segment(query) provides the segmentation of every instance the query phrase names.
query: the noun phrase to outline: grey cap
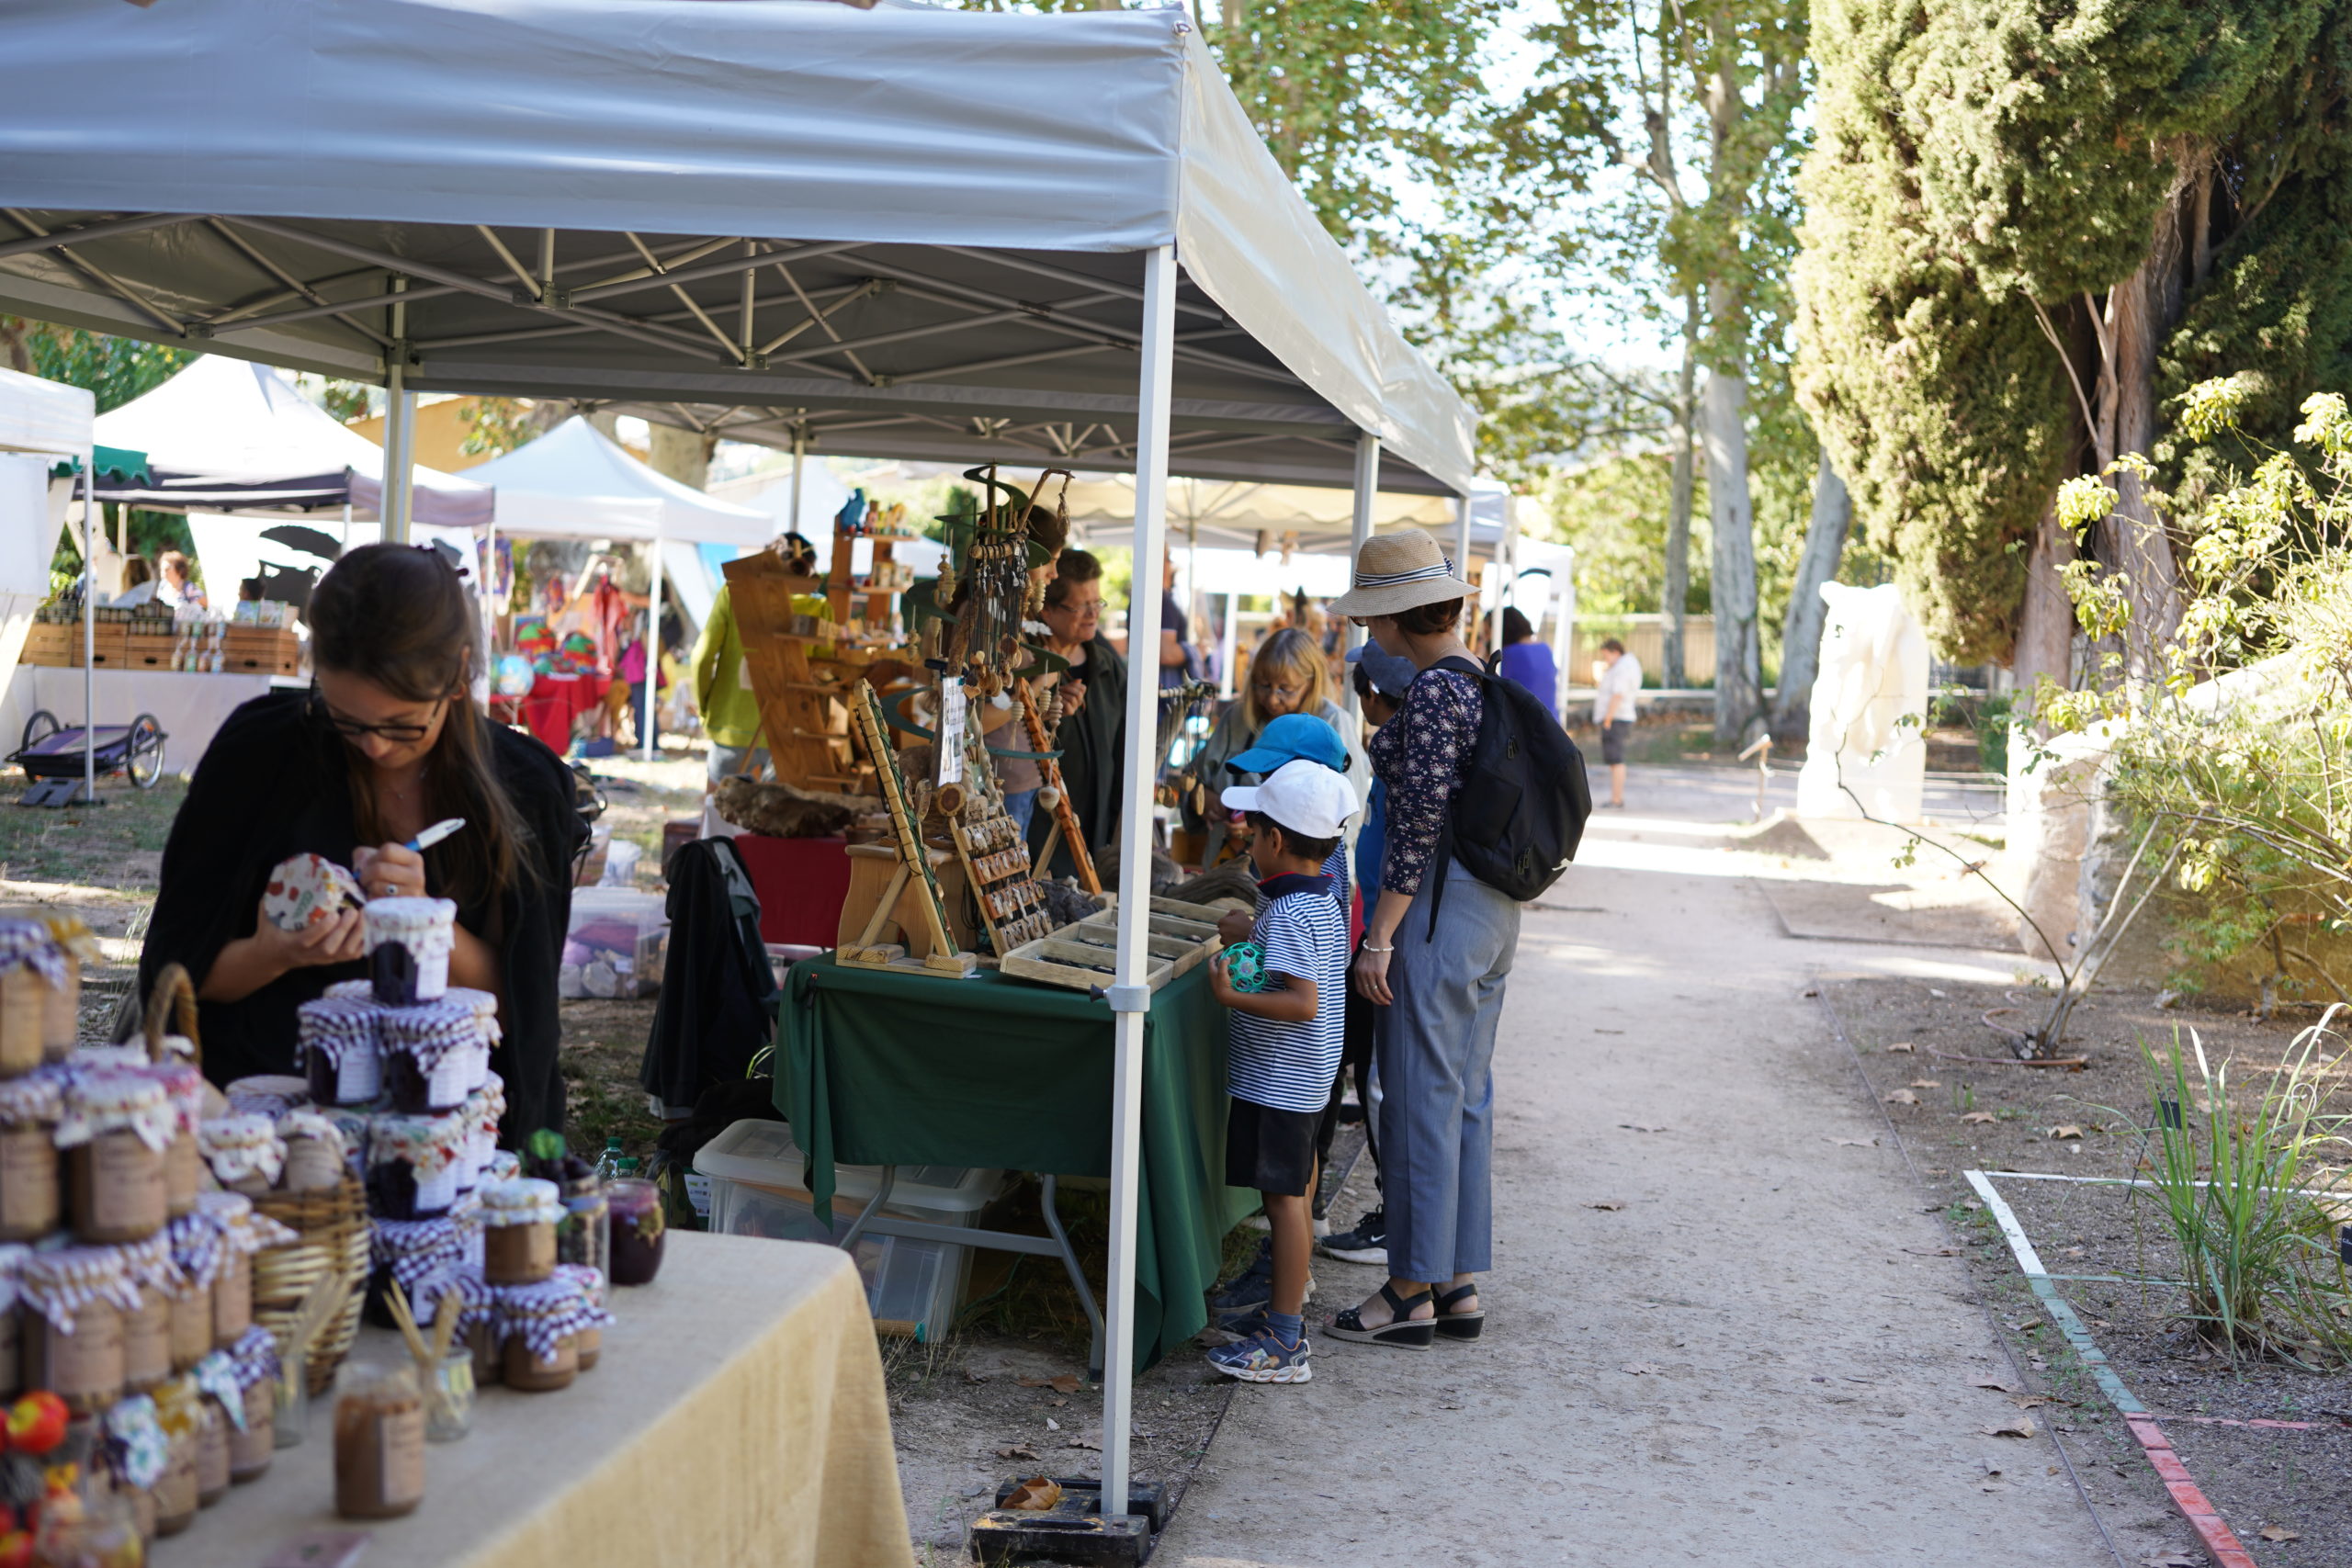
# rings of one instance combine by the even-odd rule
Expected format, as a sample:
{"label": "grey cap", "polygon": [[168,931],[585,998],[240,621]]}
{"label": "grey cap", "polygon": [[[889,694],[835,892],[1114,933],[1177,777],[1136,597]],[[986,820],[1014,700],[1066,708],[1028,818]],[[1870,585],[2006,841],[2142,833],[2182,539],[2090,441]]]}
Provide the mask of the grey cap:
{"label": "grey cap", "polygon": [[1401,702],[1419,672],[1418,668],[1410,660],[1387,653],[1368,639],[1364,644],[1349,651],[1346,657],[1349,662],[1362,664],[1374,689],[1390,700]]}

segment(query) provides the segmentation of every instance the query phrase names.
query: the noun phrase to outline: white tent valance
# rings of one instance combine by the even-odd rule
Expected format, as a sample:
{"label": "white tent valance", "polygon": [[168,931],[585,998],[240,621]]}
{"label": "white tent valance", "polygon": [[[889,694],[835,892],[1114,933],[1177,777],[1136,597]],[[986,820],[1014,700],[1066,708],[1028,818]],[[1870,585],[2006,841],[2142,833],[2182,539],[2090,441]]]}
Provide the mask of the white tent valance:
{"label": "white tent valance", "polygon": [[506,536],[607,538],[630,541],[673,540],[756,547],[766,543],[776,531],[768,514],[712,497],[658,472],[614,443],[582,418],[573,417],[518,448],[468,469],[466,477],[495,489],[496,529]]}
{"label": "white tent valance", "polygon": [[91,391],[0,367],[0,451],[32,453],[82,458],[92,446],[95,400]]}

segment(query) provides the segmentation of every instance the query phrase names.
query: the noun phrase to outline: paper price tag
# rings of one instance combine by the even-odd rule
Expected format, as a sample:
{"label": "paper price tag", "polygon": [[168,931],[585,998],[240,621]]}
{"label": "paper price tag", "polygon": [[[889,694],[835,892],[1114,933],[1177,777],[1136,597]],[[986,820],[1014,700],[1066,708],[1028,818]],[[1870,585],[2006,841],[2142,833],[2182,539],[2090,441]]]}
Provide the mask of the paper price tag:
{"label": "paper price tag", "polygon": [[939,762],[938,783],[943,785],[961,783],[964,777],[967,707],[967,697],[960,679],[951,678],[941,682],[940,722],[936,750]]}

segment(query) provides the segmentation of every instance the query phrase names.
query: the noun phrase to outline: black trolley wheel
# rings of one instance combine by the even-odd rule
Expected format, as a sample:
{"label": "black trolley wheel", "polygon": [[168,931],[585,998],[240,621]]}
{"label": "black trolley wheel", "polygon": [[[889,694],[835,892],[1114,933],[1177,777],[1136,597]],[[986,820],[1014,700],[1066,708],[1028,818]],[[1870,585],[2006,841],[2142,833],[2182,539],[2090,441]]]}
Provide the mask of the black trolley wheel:
{"label": "black trolley wheel", "polygon": [[160,779],[164,770],[166,736],[153,715],[142,713],[135,717],[128,730],[122,767],[133,786],[141,790],[152,789]]}
{"label": "black trolley wheel", "polygon": [[19,749],[28,750],[40,740],[60,732],[63,727],[54,714],[44,708],[34,712],[26,722]]}

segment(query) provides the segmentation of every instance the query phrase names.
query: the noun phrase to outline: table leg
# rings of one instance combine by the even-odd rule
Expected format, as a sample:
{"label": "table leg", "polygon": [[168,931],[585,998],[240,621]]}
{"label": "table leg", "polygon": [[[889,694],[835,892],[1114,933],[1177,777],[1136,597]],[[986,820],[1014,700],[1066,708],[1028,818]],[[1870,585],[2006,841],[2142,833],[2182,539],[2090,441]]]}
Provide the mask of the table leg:
{"label": "table leg", "polygon": [[1099,1383],[1102,1378],[1104,1356],[1104,1325],[1102,1313],[1057,1213],[1056,1177],[1050,1173],[1041,1175],[1041,1212],[1050,1233],[1059,1247],[1062,1260],[1089,1319],[1091,1331],[1089,1367],[1091,1380]]}
{"label": "table leg", "polygon": [[[854,1251],[858,1239],[873,1217],[888,1201],[895,1185],[896,1165],[886,1165],[880,1168],[881,1175],[875,1193],[853,1223],[848,1231],[837,1244],[843,1251]],[[827,1224],[830,1230],[830,1214]]]}

